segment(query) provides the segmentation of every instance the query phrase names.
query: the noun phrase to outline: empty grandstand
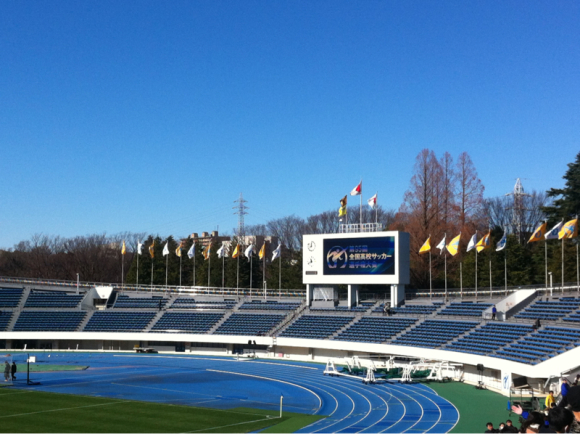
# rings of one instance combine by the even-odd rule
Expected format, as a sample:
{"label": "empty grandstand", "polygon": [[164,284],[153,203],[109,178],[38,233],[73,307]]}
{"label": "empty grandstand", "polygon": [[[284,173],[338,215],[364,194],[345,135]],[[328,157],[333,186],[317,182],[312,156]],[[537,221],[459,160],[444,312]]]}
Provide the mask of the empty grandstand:
{"label": "empty grandstand", "polygon": [[[299,360],[339,361],[352,356],[380,360],[391,357],[444,360],[455,364],[463,379],[476,383],[479,379],[476,364],[485,364],[484,378],[490,388],[505,392],[502,378],[507,375],[535,378],[537,388],[550,375],[557,375],[564,367],[574,365],[580,352],[580,296],[574,293],[560,293],[551,297],[547,291],[528,290],[517,293],[519,297],[499,295],[483,300],[471,297],[408,300],[395,307],[380,300],[362,300],[350,306],[343,300],[308,303],[290,293],[276,297],[258,297],[243,293],[237,296],[226,291],[204,292],[134,290],[130,291],[112,287],[82,287],[78,294],[76,287],[60,285],[19,285],[11,282],[0,287],[0,349],[45,348],[56,350],[71,347],[71,341],[81,350],[131,350],[138,347],[206,354],[258,353],[263,357],[281,357]],[[501,320],[490,321],[489,310],[496,305],[503,314]]]}

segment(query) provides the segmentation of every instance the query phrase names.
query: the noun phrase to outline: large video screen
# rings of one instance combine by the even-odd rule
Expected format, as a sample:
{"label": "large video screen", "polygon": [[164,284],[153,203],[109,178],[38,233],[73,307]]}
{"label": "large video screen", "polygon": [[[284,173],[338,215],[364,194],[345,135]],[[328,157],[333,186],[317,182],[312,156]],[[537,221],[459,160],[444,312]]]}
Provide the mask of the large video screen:
{"label": "large video screen", "polygon": [[395,267],[395,237],[369,237],[362,238],[324,239],[323,248],[323,275],[394,275],[396,270]]}

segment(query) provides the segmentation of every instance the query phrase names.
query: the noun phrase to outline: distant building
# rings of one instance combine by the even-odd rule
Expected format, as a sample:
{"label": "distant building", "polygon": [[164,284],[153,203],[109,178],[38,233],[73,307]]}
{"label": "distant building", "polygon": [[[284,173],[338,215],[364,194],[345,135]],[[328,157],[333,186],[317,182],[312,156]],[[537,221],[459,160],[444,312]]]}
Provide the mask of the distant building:
{"label": "distant building", "polygon": [[200,237],[197,233],[192,233],[190,237],[194,242],[204,247],[210,244],[216,245],[220,245],[224,242],[230,242],[231,237],[227,236],[219,236],[218,231],[212,231],[210,235],[208,232],[202,232]]}

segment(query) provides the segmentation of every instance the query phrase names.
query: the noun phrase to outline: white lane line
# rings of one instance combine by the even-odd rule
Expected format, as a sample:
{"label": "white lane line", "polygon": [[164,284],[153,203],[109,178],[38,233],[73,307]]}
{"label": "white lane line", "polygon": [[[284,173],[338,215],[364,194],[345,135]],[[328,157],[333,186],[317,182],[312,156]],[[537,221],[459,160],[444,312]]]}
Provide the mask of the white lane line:
{"label": "white lane line", "polygon": [[318,412],[322,406],[322,400],[320,396],[313,391],[303,386],[293,383],[278,379],[261,376],[251,374],[247,374],[230,371],[216,370],[210,369],[206,369],[207,371],[212,372],[217,372],[229,374],[245,376],[263,379],[267,380],[274,381],[290,385],[300,388],[307,391],[312,394],[319,400]]}
{"label": "white lane line", "polygon": [[[239,360],[232,358],[233,359],[227,358],[222,359],[218,358],[206,358],[183,356],[159,356],[137,355],[113,355],[113,357],[143,358],[161,358],[170,359],[193,360],[199,360],[206,361],[204,360],[227,362],[239,362]],[[259,359],[254,360],[246,360],[262,364],[267,364],[271,365],[289,367],[312,370],[319,370],[319,368],[292,364],[287,364],[270,362],[266,362]]]}
{"label": "white lane line", "polygon": [[46,410],[34,412],[23,413],[1,416],[0,418],[6,418],[22,416],[26,416],[51,412],[65,411],[70,410],[74,410],[83,408],[87,408],[101,406],[119,404],[123,404],[124,402],[117,400],[114,402],[104,403],[100,404],[88,405],[84,406],[72,407],[56,409]]}
{"label": "white lane line", "polygon": [[242,425],[261,421],[278,419],[280,418],[272,418],[268,417],[266,418],[260,419],[244,422],[226,425],[215,427],[201,429],[199,430],[187,431],[184,433],[204,432],[208,432],[223,428]]}

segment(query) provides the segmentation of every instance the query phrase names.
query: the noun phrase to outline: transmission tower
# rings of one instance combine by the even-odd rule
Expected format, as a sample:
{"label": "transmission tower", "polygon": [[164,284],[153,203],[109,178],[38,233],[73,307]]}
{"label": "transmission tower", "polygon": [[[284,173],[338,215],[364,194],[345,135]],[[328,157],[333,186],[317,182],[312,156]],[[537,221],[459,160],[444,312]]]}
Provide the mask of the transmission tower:
{"label": "transmission tower", "polygon": [[238,228],[237,232],[238,240],[241,240],[242,244],[244,242],[245,238],[244,216],[247,215],[246,210],[250,208],[245,205],[247,201],[243,199],[243,195],[244,194],[240,193],[239,199],[233,202],[239,204],[232,208],[237,210],[234,214],[238,215]]}
{"label": "transmission tower", "polygon": [[525,193],[520,178],[517,178],[516,184],[515,184],[513,192],[505,194],[508,196],[513,196],[513,206],[507,209],[512,210],[512,224],[514,228],[517,233],[518,241],[521,245],[521,238],[523,233],[526,228],[523,227],[525,222],[524,213],[528,209],[524,207],[524,196],[531,196]]}

